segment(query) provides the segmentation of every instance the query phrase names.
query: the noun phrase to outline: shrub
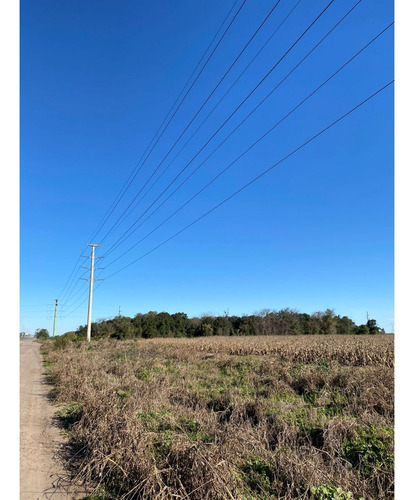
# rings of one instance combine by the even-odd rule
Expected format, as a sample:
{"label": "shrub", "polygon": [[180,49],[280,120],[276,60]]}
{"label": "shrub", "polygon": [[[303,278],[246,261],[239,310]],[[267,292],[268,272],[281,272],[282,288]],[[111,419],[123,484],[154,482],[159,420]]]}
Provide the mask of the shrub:
{"label": "shrub", "polygon": [[35,338],[39,340],[44,340],[49,338],[49,334],[48,330],[43,328],[44,329],[37,329],[35,333]]}

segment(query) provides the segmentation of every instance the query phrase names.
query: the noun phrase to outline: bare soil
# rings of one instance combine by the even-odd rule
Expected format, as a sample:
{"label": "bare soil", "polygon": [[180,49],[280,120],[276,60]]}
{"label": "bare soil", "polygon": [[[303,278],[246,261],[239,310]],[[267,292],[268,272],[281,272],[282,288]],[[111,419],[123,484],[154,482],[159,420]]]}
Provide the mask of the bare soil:
{"label": "bare soil", "polygon": [[70,486],[69,475],[64,466],[67,445],[66,440],[55,422],[54,415],[58,408],[52,404],[48,395],[51,389],[46,377],[42,364],[42,358],[40,352],[40,343],[31,339],[26,339],[20,341],[20,500],[51,499],[55,500],[64,499],[78,499],[84,497],[86,493],[81,487]]}

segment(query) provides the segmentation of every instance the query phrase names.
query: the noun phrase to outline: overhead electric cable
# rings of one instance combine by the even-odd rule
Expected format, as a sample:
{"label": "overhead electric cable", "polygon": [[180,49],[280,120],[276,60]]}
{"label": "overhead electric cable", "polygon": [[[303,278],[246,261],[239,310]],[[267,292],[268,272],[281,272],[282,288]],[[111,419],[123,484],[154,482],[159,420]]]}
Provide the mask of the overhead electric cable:
{"label": "overhead electric cable", "polygon": [[83,294],[87,292],[87,288],[86,287],[84,288],[79,288],[77,292],[71,297],[71,302],[69,303],[65,303],[65,307],[69,308],[73,307],[74,303],[76,303],[78,299],[77,297],[83,292]]}
{"label": "overhead electric cable", "polygon": [[308,57],[339,25],[354,9],[362,0],[359,0],[335,25],[300,61],[259,103],[253,109],[232,131],[186,178],[175,190],[170,193],[156,209],[152,211],[150,215],[145,218],[138,226],[127,235],[128,232],[132,229],[133,225],[111,246],[106,253],[106,257],[108,255],[127,239],[138,229],[172,197],[210,158],[240,127],[244,123],[245,123],[256,110],[279,88],[281,84],[285,82],[287,79]]}
{"label": "overhead electric cable", "polygon": [[[108,267],[125,255],[157,230],[192,201],[208,187],[219,178],[246,154],[298,109],[314,95],[347,66],[391,27],[394,23],[393,21],[384,29],[373,38],[326,79],[315,89],[303,99],[292,109],[286,114],[282,118],[246,149],[234,160],[222,170],[196,193],[169,216],[165,219],[154,229],[132,246],[125,252],[105,266]],[[162,204],[156,209],[141,223],[141,225],[157,210],[163,205]],[[181,185],[186,182],[195,171],[176,189],[178,190]],[[200,164],[197,169],[202,165]]]}
{"label": "overhead electric cable", "polygon": [[[74,289],[75,289],[79,282],[79,281],[75,279],[78,277],[76,272],[74,275],[72,272],[73,276],[69,283],[68,287],[66,291],[60,299],[61,303],[67,302],[70,297],[73,293]],[[87,258],[85,258],[80,264],[78,267],[77,265],[78,271],[81,270],[82,266],[87,260]],[[86,273],[84,273],[80,275],[82,276]],[[81,255],[81,257],[85,257],[83,256]]]}
{"label": "overhead electric cable", "polygon": [[[68,313],[67,312],[66,316],[70,316],[72,314],[82,305],[88,300],[88,297],[85,298],[87,299],[82,299],[80,303],[72,310]],[[85,291],[88,292],[88,290]],[[96,288],[95,290],[96,293]],[[97,288],[99,287],[95,287]]]}
{"label": "overhead electric cable", "polygon": [[259,87],[269,76],[280,63],[290,52],[312,27],[329,8],[335,0],[331,0],[328,4],[288,49],[278,60],[273,66],[248,94],[236,108],[231,113],[220,126],[191,159],[181,170],[159,195],[135,221],[123,235],[118,239],[116,243],[112,245],[104,255],[107,256],[109,252],[120,239],[124,237],[126,233],[130,231],[134,226],[148,211],[184,172],[213,139],[235,114]]}
{"label": "overhead electric cable", "polygon": [[[236,0],[229,11],[207,47],[187,81],[159,127],[154,135],[132,171],[112,204],[104,216],[102,221],[97,229],[89,240],[90,241],[94,240],[101,229],[115,209],[126,192],[129,188],[134,179],[132,177],[136,171],[142,160],[154,141],[176,105],[187,87],[204,58],[210,49],[214,41],[226,22],[238,1]],[[178,106],[176,112],[184,101],[184,99]]]}
{"label": "overhead electric cable", "polygon": [[79,262],[82,257],[82,255],[80,255],[77,260],[73,269],[69,276],[69,277],[60,293],[59,292],[58,297],[62,297],[63,299],[63,294],[69,282],[72,277],[73,274],[76,269]]}
{"label": "overhead electric cable", "polygon": [[232,84],[196,129],[174,157],[163,170],[152,184],[134,204],[129,213],[131,213],[152,189],[181,153],[187,146],[202,127],[229,93],[252,64],[259,55],[264,49],[297,7],[302,0],[298,0],[297,2],[270,36],[250,61]]}
{"label": "overhead electric cable", "polygon": [[[229,11],[198,63],[179,95],[167,114],[161,125],[141,157],[138,163],[131,173],[126,182],[121,190],[121,194],[117,196],[110,209],[105,213],[104,220],[98,227],[90,241],[97,235],[126,192],[139,171],[136,170],[141,160],[149,148],[174,107],[199,66],[219,33],[236,5],[238,0],[236,0]],[[171,121],[175,114],[181,106],[193,86],[201,74],[210,59],[221,42],[230,27],[240,12],[246,1],[244,0],[222,36],[214,48],[212,52],[188,90],[186,94],[177,107],[173,115],[157,140],[159,140]],[[81,255],[76,262],[68,280],[59,296],[64,299],[61,295],[67,286],[73,274],[82,255]]]}
{"label": "overhead electric cable", "polygon": [[[139,172],[154,149],[160,139],[176,114],[179,108],[186,98],[210,60],[213,55],[230,28],[233,23],[246,2],[246,0],[244,0],[242,4],[234,16],[232,20],[219,40],[211,53],[202,67],[197,76],[184,96],[181,101],[179,105],[174,112],[168,121],[160,135],[146,156],[142,163],[140,167],[135,173],[131,181],[135,179],[136,176]],[[108,234],[108,232],[100,242],[100,245],[105,240]],[[122,217],[125,212],[120,216]],[[114,223],[116,224],[119,219]],[[127,209],[130,207],[128,205]]]}
{"label": "overhead electric cable", "polygon": [[224,204],[229,201],[255,182],[264,176],[277,166],[295,154],[331,128],[379,94],[394,83],[394,79],[383,86],[343,115],[327,126],[274,164],[269,167],[246,184],[241,187],[219,203],[186,226],[138,258],[106,277],[106,280],[122,271],[150,254],[185,231]]}
{"label": "overhead electric cable", "polygon": [[259,26],[227,70],[205,100],[198,110],[184,129],[158,165],[141,188],[123,212],[107,232],[101,240],[101,244],[116,227],[145,187],[161,166],[174,148],[194,121],[201,111],[224,80],[241,56],[245,51],[260,30],[279,4],[281,0],[277,0],[277,1],[265,17]]}
{"label": "overhead electric cable", "polygon": [[[70,289],[69,288],[67,294],[66,298],[62,298],[61,301],[61,305],[62,307],[66,305],[69,301],[70,300],[79,293],[79,289],[75,294],[76,287],[77,288],[81,282],[80,280],[88,273],[88,270],[85,270],[72,285]],[[78,268],[81,269],[81,266]]]}

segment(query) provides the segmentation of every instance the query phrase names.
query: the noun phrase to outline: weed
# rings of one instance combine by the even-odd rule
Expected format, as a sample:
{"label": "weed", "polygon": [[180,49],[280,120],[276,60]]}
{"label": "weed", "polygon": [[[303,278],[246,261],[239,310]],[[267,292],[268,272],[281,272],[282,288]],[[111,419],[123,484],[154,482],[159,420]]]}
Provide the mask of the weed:
{"label": "weed", "polygon": [[[312,499],[317,500],[356,500],[351,491],[345,491],[340,487],[333,486],[329,485],[321,485],[317,486],[311,486]],[[357,500],[363,500],[361,497]]]}
{"label": "weed", "polygon": [[319,369],[326,372],[329,371],[331,365],[328,359],[323,358],[318,361],[317,365]]}
{"label": "weed", "polygon": [[374,468],[378,469],[383,468],[392,470],[394,463],[394,459],[392,451],[393,437],[393,429],[388,427],[380,430],[373,426],[367,427],[359,427],[355,433],[354,437],[345,442],[342,449],[342,455],[364,478],[370,478]]}
{"label": "weed", "polygon": [[325,406],[324,411],[325,415],[331,417],[341,415],[344,409],[348,404],[348,400],[342,393],[335,391],[330,394],[330,400]]}
{"label": "weed", "polygon": [[139,380],[148,382],[149,381],[153,379],[153,377],[162,371],[161,368],[153,366],[154,367],[140,367],[135,373],[136,378]]}
{"label": "weed", "polygon": [[172,429],[170,421],[172,414],[171,410],[163,410],[159,409],[158,411],[153,411],[146,413],[137,413],[137,419],[138,421],[146,423],[149,430],[154,431],[159,431]]}
{"label": "weed", "polygon": [[95,492],[82,498],[81,500],[107,500],[111,497],[107,496],[107,494],[105,488],[101,487],[98,487]]}
{"label": "weed", "polygon": [[317,390],[306,392],[302,395],[303,398],[305,402],[311,405],[315,405],[317,402],[319,395],[321,391],[322,390],[318,389]]}
{"label": "weed", "polygon": [[242,477],[252,492],[258,494],[257,498],[268,498],[272,494],[272,490],[271,486],[274,478],[273,466],[261,458],[253,455],[245,464],[241,466]]}
{"label": "weed", "polygon": [[153,452],[156,462],[164,460],[168,455],[170,453],[173,439],[173,434],[172,430],[167,430],[159,431],[156,439],[153,443]]}
{"label": "weed", "polygon": [[186,417],[179,417],[179,424],[176,429],[183,429],[186,433],[191,441],[199,442],[204,443],[210,443],[214,441],[214,436],[209,435],[203,430],[198,422],[194,419]]}
{"label": "weed", "polygon": [[56,414],[62,427],[66,430],[70,430],[74,424],[78,422],[82,415],[83,411],[82,404],[78,402],[72,402],[68,404],[62,409],[57,411]]}
{"label": "weed", "polygon": [[129,389],[118,389],[117,394],[118,398],[119,398],[122,400],[128,398],[131,394],[131,390]]}

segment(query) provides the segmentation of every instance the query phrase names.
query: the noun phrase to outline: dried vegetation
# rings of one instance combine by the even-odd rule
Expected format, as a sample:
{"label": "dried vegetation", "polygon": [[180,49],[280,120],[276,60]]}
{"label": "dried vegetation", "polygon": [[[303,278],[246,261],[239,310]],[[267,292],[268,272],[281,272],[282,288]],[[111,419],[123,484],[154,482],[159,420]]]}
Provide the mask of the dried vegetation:
{"label": "dried vegetation", "polygon": [[69,435],[81,461],[79,474],[87,481],[96,484],[97,498],[144,499],[316,499],[325,500],[393,499],[393,338],[384,335],[367,338],[349,337],[296,337],[257,337],[182,339],[160,339],[129,341],[98,341],[89,346],[82,342],[57,350],[51,340],[46,346],[50,375],[56,388],[57,399],[66,406],[60,412],[60,420]]}

